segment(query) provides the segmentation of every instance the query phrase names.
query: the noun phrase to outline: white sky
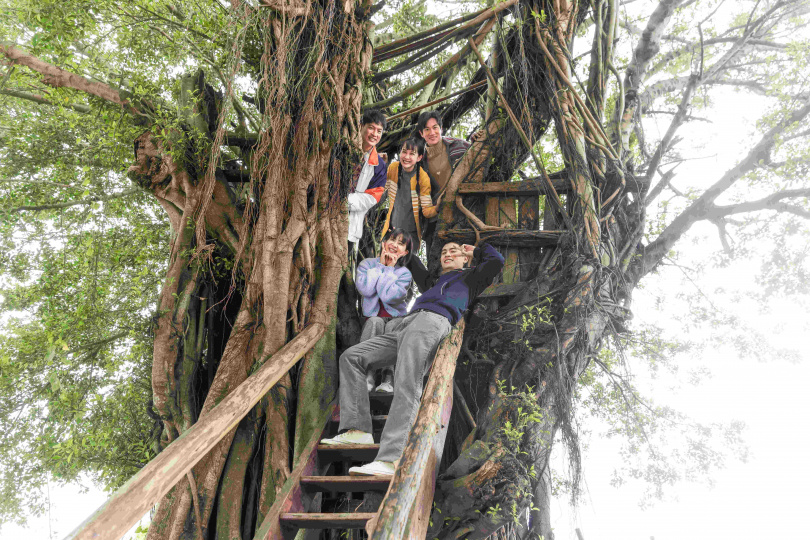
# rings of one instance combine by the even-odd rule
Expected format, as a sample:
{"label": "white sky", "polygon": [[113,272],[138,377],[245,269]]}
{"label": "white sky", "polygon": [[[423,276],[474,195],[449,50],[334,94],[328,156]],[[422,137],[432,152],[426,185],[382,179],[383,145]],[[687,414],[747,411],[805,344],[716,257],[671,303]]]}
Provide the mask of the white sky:
{"label": "white sky", "polygon": [[[810,425],[810,356],[805,345],[808,334],[807,299],[773,297],[766,307],[744,298],[738,303],[732,303],[719,296],[710,296],[720,309],[743,315],[746,323],[779,344],[796,352],[801,360],[776,357],[764,362],[742,357],[728,347],[677,356],[680,376],[694,368],[707,367],[712,375],[694,387],[665,374],[641,387],[642,392],[655,398],[657,404],[669,404],[701,423],[743,421],[747,424],[743,436],[750,450],[747,463],[732,460],[710,476],[715,485],[682,482],[669,489],[667,499],[643,511],[639,506],[644,486],[630,482],[617,489],[610,486],[612,472],[621,465],[617,442],[593,435],[583,456],[586,496],[578,509],[571,509],[565,496],[552,502],[552,522],[555,528],[555,540],[576,540],[575,528],[579,528],[586,540],[725,540],[757,540],[764,538],[808,538],[806,519],[810,467],[806,454],[810,441],[807,430]],[[751,147],[753,124],[762,108],[757,100],[729,90],[716,98],[711,112],[712,124],[701,123],[681,131],[687,143],[696,146],[707,145],[703,160],[683,164],[673,184],[682,189],[716,179]],[[682,309],[675,295],[679,290],[693,288],[672,268],[649,278],[635,294],[633,309],[635,320],[655,321],[674,333],[679,327],[665,322],[667,312],[656,311],[655,304],[664,305],[669,312]],[[753,279],[760,261],[740,260],[725,270],[709,271],[698,279],[702,290],[709,292],[722,285],[729,291],[745,292],[757,286]],[[720,249],[717,232],[713,227],[698,227],[678,244],[686,251],[678,262],[688,267],[690,260]],[[657,124],[651,120],[646,127],[650,135],[667,130],[668,118]]]}

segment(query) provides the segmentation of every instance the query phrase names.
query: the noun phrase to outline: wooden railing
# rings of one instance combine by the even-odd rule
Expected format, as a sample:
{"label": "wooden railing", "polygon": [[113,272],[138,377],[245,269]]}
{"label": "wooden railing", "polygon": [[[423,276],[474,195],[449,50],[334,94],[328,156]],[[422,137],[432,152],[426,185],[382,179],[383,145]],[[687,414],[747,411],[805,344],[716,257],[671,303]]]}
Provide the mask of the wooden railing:
{"label": "wooden railing", "polygon": [[440,345],[435,357],[413,428],[409,434],[401,460],[377,515],[376,519],[370,521],[367,529],[372,540],[393,540],[417,538],[424,538],[428,528],[436,478],[442,454],[453,402],[453,378],[464,331],[464,320],[462,319]]}
{"label": "wooden railing", "polygon": [[324,336],[326,329],[322,324],[312,324],[278,351],[207,414],[159,454],[125,484],[89,518],[66,538],[80,540],[100,539],[119,540],[155,504],[205,456],[225,435],[231,431],[254,406],[276,383],[293,366]]}

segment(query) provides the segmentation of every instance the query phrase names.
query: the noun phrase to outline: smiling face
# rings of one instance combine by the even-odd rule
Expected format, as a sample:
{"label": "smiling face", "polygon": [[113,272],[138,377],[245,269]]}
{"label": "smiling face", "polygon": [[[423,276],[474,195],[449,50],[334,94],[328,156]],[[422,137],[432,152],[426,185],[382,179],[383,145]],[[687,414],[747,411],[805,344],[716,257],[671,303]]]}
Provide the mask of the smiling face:
{"label": "smiling face", "polygon": [[418,154],[417,149],[409,147],[403,146],[399,154],[400,162],[404,171],[411,172],[419,161],[421,160],[423,156]]}
{"label": "smiling face", "polygon": [[370,122],[362,125],[361,129],[362,147],[364,152],[367,152],[374,148],[380,140],[384,130],[382,125],[372,122]]}
{"label": "smiling face", "polygon": [[441,141],[442,132],[442,128],[434,118],[430,118],[425,125],[424,129],[420,131],[420,134],[426,142],[428,146],[433,146],[437,144]]}
{"label": "smiling face", "polygon": [[443,273],[449,271],[463,269],[468,259],[459,244],[452,242],[444,245],[441,251],[440,260]]}
{"label": "smiling face", "polygon": [[383,251],[395,256],[398,258],[408,253],[407,246],[405,239],[402,235],[386,240],[382,245],[382,249]]}

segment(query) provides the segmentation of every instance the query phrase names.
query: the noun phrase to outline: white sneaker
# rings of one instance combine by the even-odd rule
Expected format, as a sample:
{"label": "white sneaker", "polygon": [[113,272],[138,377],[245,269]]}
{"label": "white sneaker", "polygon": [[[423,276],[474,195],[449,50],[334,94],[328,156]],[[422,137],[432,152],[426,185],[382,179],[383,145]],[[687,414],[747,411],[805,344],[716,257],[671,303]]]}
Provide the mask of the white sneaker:
{"label": "white sneaker", "polygon": [[393,392],[393,385],[392,383],[388,381],[383,381],[375,390],[375,392],[380,392],[389,393]]}
{"label": "white sneaker", "polygon": [[396,469],[394,462],[376,461],[360,466],[352,467],[349,470],[349,474],[353,476],[389,476],[394,474]]}
{"label": "white sneaker", "polygon": [[320,444],[331,445],[373,445],[374,443],[372,435],[368,433],[357,430],[349,430],[332,438],[322,439]]}

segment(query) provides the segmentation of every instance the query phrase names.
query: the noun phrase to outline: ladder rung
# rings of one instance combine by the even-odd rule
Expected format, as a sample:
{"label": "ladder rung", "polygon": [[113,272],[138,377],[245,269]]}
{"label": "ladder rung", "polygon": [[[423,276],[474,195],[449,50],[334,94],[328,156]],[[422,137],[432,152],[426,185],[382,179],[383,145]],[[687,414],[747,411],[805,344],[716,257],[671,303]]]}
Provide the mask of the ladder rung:
{"label": "ladder rung", "polygon": [[363,529],[368,521],[377,515],[374,513],[286,513],[279,516],[282,524],[305,529]]}
{"label": "ladder rung", "polygon": [[[458,192],[465,195],[472,195],[477,194],[484,195],[523,196],[537,196],[545,194],[545,189],[543,185],[532,181],[522,181],[520,182],[495,182],[473,183],[461,183]],[[555,191],[566,191],[567,185],[563,182],[555,182]]]}
{"label": "ladder rung", "polygon": [[321,463],[323,464],[336,461],[348,461],[369,462],[374,460],[379,450],[379,444],[365,445],[330,445],[318,444],[318,456]]}
{"label": "ladder rung", "polygon": [[317,491],[335,493],[377,491],[386,491],[392,477],[391,475],[382,475],[378,476],[307,476],[301,478],[301,486],[305,489],[312,491]]}

